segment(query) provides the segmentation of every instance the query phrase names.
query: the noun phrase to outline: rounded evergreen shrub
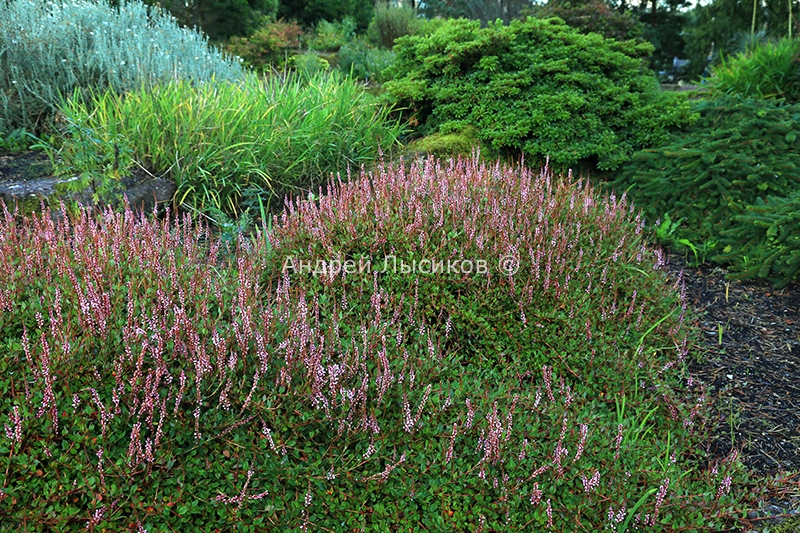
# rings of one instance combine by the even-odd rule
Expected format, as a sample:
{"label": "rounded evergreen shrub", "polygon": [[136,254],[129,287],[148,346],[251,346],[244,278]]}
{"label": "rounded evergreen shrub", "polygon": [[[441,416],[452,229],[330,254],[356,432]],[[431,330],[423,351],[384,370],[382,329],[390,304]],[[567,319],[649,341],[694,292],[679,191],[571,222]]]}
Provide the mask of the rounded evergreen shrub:
{"label": "rounded evergreen shrub", "polygon": [[121,92],[172,80],[231,80],[241,78],[243,72],[239,64],[209,46],[206,38],[196,31],[179,27],[173,17],[138,0],[120,2],[117,8],[107,3],[83,0],[12,0],[0,3],[0,98],[0,131],[10,131],[17,128],[39,131],[52,120],[63,98],[70,95],[76,87],[101,89],[108,88]]}
{"label": "rounded evergreen shrub", "polygon": [[385,85],[388,96],[407,110],[410,122],[420,125],[422,134],[457,131],[467,126],[475,126],[480,140],[495,150],[519,153],[542,161],[547,157],[558,166],[572,165],[585,159],[602,169],[615,169],[637,150],[658,145],[666,140],[671,127],[689,124],[692,118],[686,96],[661,92],[655,77],[644,64],[654,48],[649,44],[631,41],[619,42],[593,34],[583,35],[559,19],[528,19],[524,21],[514,20],[507,26],[496,23],[482,29],[478,21],[451,20],[428,36],[412,36],[399,38],[394,49],[398,58],[386,74],[391,78]]}

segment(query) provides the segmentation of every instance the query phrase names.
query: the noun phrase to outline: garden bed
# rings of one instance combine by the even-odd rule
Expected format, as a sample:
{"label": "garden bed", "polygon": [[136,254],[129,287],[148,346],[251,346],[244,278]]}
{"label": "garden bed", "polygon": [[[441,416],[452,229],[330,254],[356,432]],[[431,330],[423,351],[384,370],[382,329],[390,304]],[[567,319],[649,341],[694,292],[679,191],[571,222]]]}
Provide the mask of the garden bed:
{"label": "garden bed", "polygon": [[[693,373],[708,385],[717,402],[720,425],[710,446],[718,457],[726,456],[733,446],[742,449],[746,465],[761,476],[800,469],[800,294],[796,283],[776,291],[769,283],[761,281],[726,281],[724,269],[703,265],[698,268],[689,268],[681,256],[672,256],[669,265],[674,277],[683,271],[690,300],[701,316],[700,326],[704,331],[702,351],[705,355],[701,362],[694,364]],[[0,185],[6,188],[14,184],[24,184],[34,188],[38,181],[53,181],[53,177],[41,169],[47,165],[46,158],[34,152],[0,155]]]}
{"label": "garden bed", "polygon": [[[715,407],[715,417],[719,423],[707,445],[712,459],[728,457],[733,448],[738,450],[743,461],[757,479],[783,479],[782,483],[768,484],[779,488],[765,493],[759,509],[753,509],[740,531],[770,531],[766,527],[797,512],[800,507],[797,473],[800,469],[800,418],[798,402],[800,395],[800,296],[795,283],[777,291],[765,281],[727,281],[723,269],[708,266],[688,267],[681,257],[675,256],[669,261],[670,277],[674,279],[683,275],[690,304],[695,308],[703,335],[695,351],[699,361],[692,363],[693,377],[706,385],[708,395]],[[0,182],[7,186],[17,180],[30,180],[30,176],[44,161],[29,154],[1,155]],[[36,179],[48,179],[48,174],[39,172]]]}

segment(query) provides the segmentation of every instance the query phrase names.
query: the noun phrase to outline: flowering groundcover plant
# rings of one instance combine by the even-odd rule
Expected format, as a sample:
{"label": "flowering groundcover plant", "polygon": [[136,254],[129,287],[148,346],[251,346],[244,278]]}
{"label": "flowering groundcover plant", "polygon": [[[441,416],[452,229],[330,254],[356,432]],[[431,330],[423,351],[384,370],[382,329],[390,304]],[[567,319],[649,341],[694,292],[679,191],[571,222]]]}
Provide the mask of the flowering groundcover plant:
{"label": "flowering groundcover plant", "polygon": [[706,409],[704,392],[686,373],[685,361],[692,342],[680,280],[664,280],[659,252],[644,244],[640,221],[624,198],[601,198],[583,181],[518,167],[486,166],[476,158],[447,164],[432,160],[409,166],[383,166],[346,183],[333,181],[324,195],[288,205],[271,230],[230,248],[188,218],[157,221],[130,212],[51,217],[49,212],[20,221],[6,210],[0,226],[0,369],[2,376],[0,467],[5,473],[0,502],[2,521],[30,530],[285,530],[384,531],[389,523],[406,530],[510,531],[691,530],[718,528],[735,510],[741,476],[736,457],[708,463],[702,449]]}

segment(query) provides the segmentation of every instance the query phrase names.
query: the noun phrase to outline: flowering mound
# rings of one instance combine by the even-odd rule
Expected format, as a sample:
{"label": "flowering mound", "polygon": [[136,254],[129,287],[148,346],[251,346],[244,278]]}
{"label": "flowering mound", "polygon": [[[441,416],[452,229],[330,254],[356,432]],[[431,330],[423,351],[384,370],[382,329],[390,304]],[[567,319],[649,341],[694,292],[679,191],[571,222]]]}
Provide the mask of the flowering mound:
{"label": "flowering mound", "polygon": [[675,291],[667,289],[658,270],[662,252],[646,248],[641,231],[644,224],[623,198],[600,201],[585,181],[555,178],[545,169],[538,177],[527,170],[480,166],[476,161],[452,163],[447,167],[430,161],[423,166],[381,168],[376,176],[338,185],[318,201],[289,207],[269,239],[274,249],[270,274],[287,273],[313,291],[334,294],[348,306],[338,306],[334,312],[356,317],[367,310],[375,290],[383,298],[395,299],[405,311],[420,317],[420,323],[407,322],[406,326],[436,329],[449,356],[468,366],[489,367],[513,362],[519,372],[561,361],[573,375],[601,392],[609,388],[606,379],[618,380],[620,374],[635,374],[652,361],[642,359],[647,335],[673,347],[656,362],[662,366],[670,358],[682,359],[685,354],[684,310]]}
{"label": "flowering mound", "polygon": [[0,363],[4,433],[0,438],[0,469],[6,473],[0,500],[0,517],[33,530],[229,530],[235,528],[383,531],[389,523],[406,530],[594,531],[644,526],[656,531],[711,524],[731,502],[733,461],[697,469],[704,399],[682,377],[687,346],[681,299],[656,269],[659,257],[640,242],[636,221],[624,200],[599,199],[587,185],[524,170],[464,161],[447,166],[380,167],[376,175],[332,185],[329,195],[290,206],[267,239],[241,240],[233,251],[187,220],[154,222],[128,212],[92,219],[84,212],[55,224],[48,214],[19,222],[8,212],[0,223]]}

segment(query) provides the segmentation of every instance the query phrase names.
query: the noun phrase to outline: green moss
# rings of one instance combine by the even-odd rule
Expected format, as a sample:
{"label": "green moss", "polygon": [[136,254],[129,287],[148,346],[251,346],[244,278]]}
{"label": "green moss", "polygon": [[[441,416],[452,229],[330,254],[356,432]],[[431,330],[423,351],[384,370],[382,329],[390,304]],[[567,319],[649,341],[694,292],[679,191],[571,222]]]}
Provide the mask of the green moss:
{"label": "green moss", "polygon": [[446,134],[436,133],[422,138],[410,144],[408,149],[412,152],[419,153],[421,152],[439,157],[452,157],[460,155],[470,156],[473,150],[482,146],[476,135],[475,127],[469,126],[460,131]]}
{"label": "green moss", "polygon": [[0,193],[0,202],[6,205],[10,212],[14,212],[16,209],[19,215],[27,216],[33,213],[40,213],[41,211],[43,200],[45,206],[49,206],[51,203],[47,197],[43,197],[33,194],[22,197],[12,197],[8,195]]}

